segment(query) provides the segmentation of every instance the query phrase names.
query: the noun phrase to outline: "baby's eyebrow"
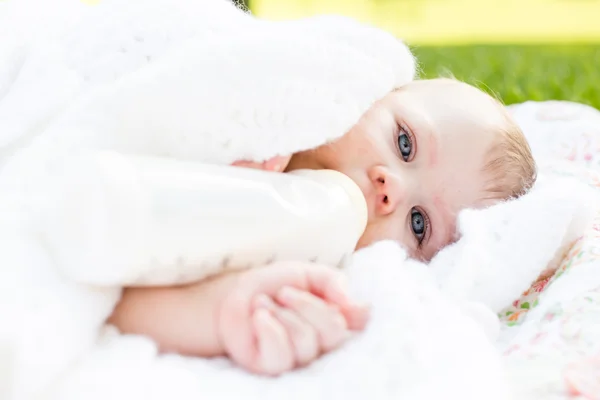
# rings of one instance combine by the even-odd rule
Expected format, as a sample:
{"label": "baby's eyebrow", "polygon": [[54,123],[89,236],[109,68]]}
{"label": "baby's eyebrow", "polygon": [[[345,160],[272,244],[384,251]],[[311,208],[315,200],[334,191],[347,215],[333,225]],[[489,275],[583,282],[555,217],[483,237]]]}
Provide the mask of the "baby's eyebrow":
{"label": "baby's eyebrow", "polygon": [[428,143],[429,159],[429,168],[434,168],[438,161],[439,149],[439,141],[436,133],[429,131],[428,140],[427,138]]}

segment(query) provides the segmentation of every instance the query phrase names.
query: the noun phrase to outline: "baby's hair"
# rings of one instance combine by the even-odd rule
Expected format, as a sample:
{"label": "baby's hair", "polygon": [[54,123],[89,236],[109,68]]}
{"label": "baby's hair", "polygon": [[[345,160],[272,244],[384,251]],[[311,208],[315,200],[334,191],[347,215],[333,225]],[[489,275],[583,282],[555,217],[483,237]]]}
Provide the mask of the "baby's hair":
{"label": "baby's hair", "polygon": [[488,153],[484,171],[487,175],[488,183],[485,189],[491,198],[504,200],[519,197],[527,193],[537,179],[537,168],[529,145],[521,129],[514,121],[504,106],[500,101],[494,99],[504,116],[504,125],[493,128],[498,130],[499,136],[494,142]]}
{"label": "baby's hair", "polygon": [[[476,90],[484,95],[500,113],[500,118],[492,122],[482,121],[480,128],[495,135],[491,146],[486,155],[483,171],[486,176],[486,181],[483,200],[506,200],[519,197],[528,192],[537,179],[537,168],[529,145],[522,131],[513,119],[497,94],[490,94],[490,89],[483,90],[479,88],[461,81],[451,76],[447,76],[429,80],[439,84],[458,85],[463,88],[471,87],[469,90]],[[423,82],[418,80],[413,83]]]}
{"label": "baby's hair", "polygon": [[[483,168],[487,181],[484,191],[487,195],[486,200],[506,200],[519,197],[527,193],[537,179],[537,168],[529,145],[523,132],[513,119],[497,93],[490,94],[490,88],[486,86],[486,90],[470,85],[468,85],[484,94],[497,108],[502,115],[502,122],[498,125],[493,125],[486,128],[496,131],[497,136],[486,156],[487,161]],[[466,84],[452,76],[435,79],[441,82]]]}

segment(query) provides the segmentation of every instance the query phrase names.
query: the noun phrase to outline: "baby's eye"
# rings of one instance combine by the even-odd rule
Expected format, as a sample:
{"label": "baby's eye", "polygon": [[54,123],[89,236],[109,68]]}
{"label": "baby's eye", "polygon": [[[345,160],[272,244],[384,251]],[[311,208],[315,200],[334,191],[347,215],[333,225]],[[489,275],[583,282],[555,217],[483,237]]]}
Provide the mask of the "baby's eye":
{"label": "baby's eye", "polygon": [[414,157],[416,150],[416,145],[415,141],[414,136],[407,128],[403,126],[399,126],[396,138],[397,138],[397,144],[400,155],[405,162],[410,162]]}
{"label": "baby's eye", "polygon": [[426,230],[428,225],[426,216],[420,211],[414,208],[411,211],[411,229],[417,239],[419,244],[421,244],[425,236]]}
{"label": "baby's eye", "polygon": [[410,156],[412,152],[412,142],[408,134],[404,133],[401,132],[398,137],[398,147],[402,157],[404,161],[408,161]]}

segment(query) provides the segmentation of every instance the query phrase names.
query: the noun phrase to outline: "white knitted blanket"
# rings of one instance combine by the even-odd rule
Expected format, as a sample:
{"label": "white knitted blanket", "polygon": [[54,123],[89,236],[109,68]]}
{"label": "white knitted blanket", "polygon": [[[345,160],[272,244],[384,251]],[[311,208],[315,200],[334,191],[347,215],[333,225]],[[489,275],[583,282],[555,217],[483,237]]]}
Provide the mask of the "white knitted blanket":
{"label": "white knitted blanket", "polygon": [[[332,16],[285,23],[259,21],[219,0],[106,0],[92,7],[76,1],[10,0],[0,4],[0,37],[11,39],[0,42],[0,299],[0,399],[26,400],[236,399],[364,399],[510,398],[499,354],[490,339],[498,334],[493,313],[516,298],[546,266],[559,248],[579,235],[593,207],[584,188],[542,179],[531,195],[485,210],[463,212],[459,225],[464,238],[438,255],[429,267],[409,260],[396,244],[383,242],[357,253],[348,271],[354,291],[373,305],[373,317],[367,331],[308,368],[274,379],[255,378],[223,360],[204,360],[157,354],[154,344],[142,337],[122,337],[102,323],[119,299],[121,286],[99,287],[93,280],[103,272],[82,270],[90,279],[77,282],[54,263],[51,250],[40,233],[48,209],[49,177],[58,172],[64,157],[82,150],[106,149],[216,163],[251,158],[259,160],[317,146],[344,134],[373,102],[414,77],[415,65],[407,46],[383,32]],[[515,274],[504,273],[519,266]]]}

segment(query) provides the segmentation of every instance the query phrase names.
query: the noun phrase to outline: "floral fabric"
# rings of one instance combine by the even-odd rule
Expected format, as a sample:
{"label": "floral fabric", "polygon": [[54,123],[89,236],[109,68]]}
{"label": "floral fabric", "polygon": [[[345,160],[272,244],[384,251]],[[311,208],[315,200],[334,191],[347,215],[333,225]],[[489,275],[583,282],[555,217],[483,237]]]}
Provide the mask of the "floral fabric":
{"label": "floral fabric", "polygon": [[[573,370],[572,366],[600,354],[600,204],[599,210],[589,230],[573,244],[554,274],[533,284],[521,297],[499,314],[503,328],[498,347],[503,353],[519,399],[588,399],[600,397],[589,397],[582,388],[572,382],[600,382],[598,370],[586,367]],[[547,173],[579,180],[600,191],[600,111],[580,104],[553,101],[538,103],[530,102],[509,107],[511,112],[524,131],[538,160],[553,160],[542,168]]]}
{"label": "floral fabric", "polygon": [[[550,101],[540,103],[531,102],[510,106],[509,110],[523,129],[537,158],[544,160],[563,160],[559,162],[553,162],[542,167],[545,173],[576,179],[600,190],[600,111],[581,104],[558,101]],[[498,315],[507,326],[514,326],[522,322],[529,311],[538,305],[540,294],[550,285],[573,267],[581,264],[598,263],[600,269],[600,215],[599,213],[591,230],[575,243],[565,257],[554,275],[545,278],[533,284],[522,296]]]}

